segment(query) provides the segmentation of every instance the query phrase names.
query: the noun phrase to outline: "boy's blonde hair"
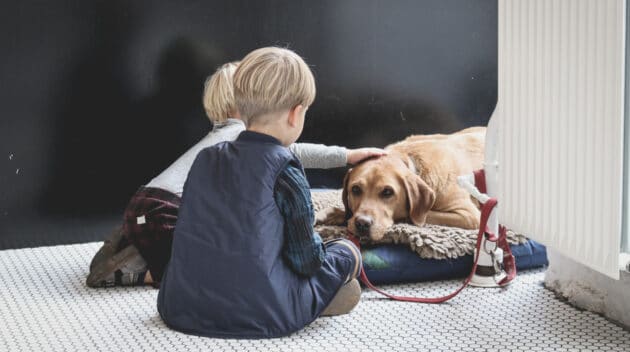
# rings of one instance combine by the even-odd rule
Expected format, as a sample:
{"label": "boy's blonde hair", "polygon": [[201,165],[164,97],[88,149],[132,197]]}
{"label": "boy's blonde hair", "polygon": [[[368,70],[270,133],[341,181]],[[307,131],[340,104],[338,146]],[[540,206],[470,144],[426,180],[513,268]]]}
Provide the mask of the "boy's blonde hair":
{"label": "boy's blonde hair", "polygon": [[238,60],[224,64],[218,68],[206,81],[204,86],[203,101],[203,105],[208,118],[214,123],[222,123],[232,116],[236,110],[234,95],[233,82],[234,74],[239,64]]}
{"label": "boy's blonde hair", "polygon": [[233,82],[236,107],[242,120],[248,125],[259,117],[271,113],[292,109],[298,105],[302,105],[306,108],[312,104],[315,98],[316,92],[314,77],[310,69],[301,57],[291,50],[277,47],[266,47],[252,51],[242,60],[235,73]]}

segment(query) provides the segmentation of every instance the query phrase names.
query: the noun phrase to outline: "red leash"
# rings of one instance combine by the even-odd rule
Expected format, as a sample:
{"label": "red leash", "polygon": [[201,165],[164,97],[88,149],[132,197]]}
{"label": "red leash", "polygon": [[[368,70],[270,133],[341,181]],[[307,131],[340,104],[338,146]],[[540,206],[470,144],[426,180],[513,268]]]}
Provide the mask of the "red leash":
{"label": "red leash", "polygon": [[[431,298],[396,296],[383,291],[371,284],[363,268],[361,268],[360,279],[369,288],[393,300],[409,302],[424,303],[441,303],[449,300],[461,292],[468,284],[476,271],[482,240],[485,236],[486,240],[490,240],[490,238],[494,238],[497,244],[504,252],[504,266],[506,269],[507,276],[498,284],[502,286],[510,282],[516,275],[515,263],[506,236],[506,231],[504,227],[500,226],[498,239],[487,227],[487,223],[492,210],[497,205],[497,200],[491,197],[487,202],[483,204],[481,211],[480,227],[477,238],[475,255],[472,268],[470,273],[461,286],[454,292],[446,296]],[[355,236],[350,236],[350,240],[360,249],[359,239]]]}

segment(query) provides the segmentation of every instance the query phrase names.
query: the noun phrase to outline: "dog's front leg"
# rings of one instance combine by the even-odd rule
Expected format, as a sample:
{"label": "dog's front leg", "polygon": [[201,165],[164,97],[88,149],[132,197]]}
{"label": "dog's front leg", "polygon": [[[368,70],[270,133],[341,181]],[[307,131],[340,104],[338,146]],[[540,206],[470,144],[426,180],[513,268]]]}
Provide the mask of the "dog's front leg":
{"label": "dog's front leg", "polygon": [[346,214],[345,210],[340,208],[334,207],[330,207],[321,210],[316,213],[315,221],[315,225],[329,225],[340,226],[345,225],[346,221]]}

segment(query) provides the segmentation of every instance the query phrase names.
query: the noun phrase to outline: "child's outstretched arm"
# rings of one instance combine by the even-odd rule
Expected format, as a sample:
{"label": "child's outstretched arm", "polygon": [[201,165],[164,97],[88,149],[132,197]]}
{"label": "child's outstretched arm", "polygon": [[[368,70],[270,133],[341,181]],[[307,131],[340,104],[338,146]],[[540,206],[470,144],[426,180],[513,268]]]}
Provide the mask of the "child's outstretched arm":
{"label": "child's outstretched arm", "polygon": [[289,265],[294,271],[302,275],[309,276],[315,273],[321,266],[325,259],[326,254],[320,235],[313,231],[314,217],[309,186],[305,176],[299,168],[289,165],[286,170],[281,173],[277,180],[274,193],[276,202],[284,219],[285,224],[284,231],[284,250],[283,254]]}
{"label": "child's outstretched arm", "polygon": [[384,155],[388,152],[379,148],[368,148],[348,149],[344,147],[334,146],[327,146],[322,144],[302,143],[294,143],[288,147],[297,157],[303,165],[304,168],[320,168],[324,169],[331,168],[342,167],[348,164],[355,164],[367,158]]}

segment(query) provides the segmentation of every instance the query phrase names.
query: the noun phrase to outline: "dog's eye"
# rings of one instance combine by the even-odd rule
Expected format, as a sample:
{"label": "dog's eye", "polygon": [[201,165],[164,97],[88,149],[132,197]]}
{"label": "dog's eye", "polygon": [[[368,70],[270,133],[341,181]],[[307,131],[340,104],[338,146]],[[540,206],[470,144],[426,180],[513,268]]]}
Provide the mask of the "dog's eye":
{"label": "dog's eye", "polygon": [[362,191],[360,187],[356,185],[354,186],[352,186],[351,191],[353,195],[357,196],[361,195]]}
{"label": "dog's eye", "polygon": [[392,197],[394,194],[393,190],[390,188],[385,188],[381,193],[381,197],[386,198]]}

